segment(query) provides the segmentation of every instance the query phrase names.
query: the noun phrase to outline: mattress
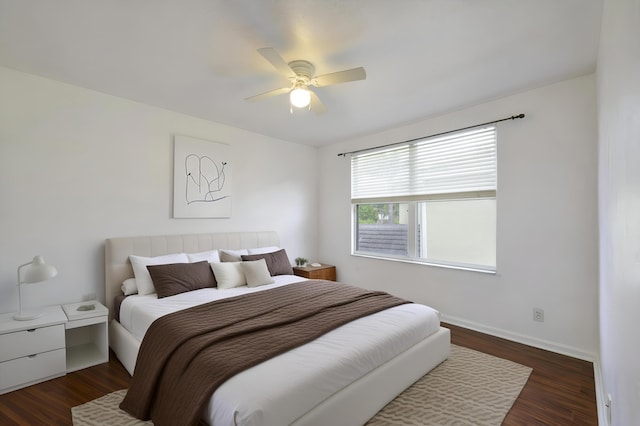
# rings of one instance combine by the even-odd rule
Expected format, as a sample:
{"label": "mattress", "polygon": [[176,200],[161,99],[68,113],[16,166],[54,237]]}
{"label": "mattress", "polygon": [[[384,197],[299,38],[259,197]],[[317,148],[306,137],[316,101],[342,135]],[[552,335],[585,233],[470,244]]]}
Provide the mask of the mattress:
{"label": "mattress", "polygon": [[[215,391],[203,416],[204,420],[213,425],[278,425],[291,424],[335,393],[414,345],[439,330],[439,313],[432,308],[417,304],[405,304],[362,318],[340,327],[311,342],[262,363],[231,378]],[[221,290],[217,289],[201,289],[157,300],[155,295],[129,296],[121,303],[120,322],[136,339],[141,340],[152,322],[163,315],[203,303],[257,291],[261,291],[303,280],[295,276],[276,276],[274,284],[251,288],[245,287]]]}

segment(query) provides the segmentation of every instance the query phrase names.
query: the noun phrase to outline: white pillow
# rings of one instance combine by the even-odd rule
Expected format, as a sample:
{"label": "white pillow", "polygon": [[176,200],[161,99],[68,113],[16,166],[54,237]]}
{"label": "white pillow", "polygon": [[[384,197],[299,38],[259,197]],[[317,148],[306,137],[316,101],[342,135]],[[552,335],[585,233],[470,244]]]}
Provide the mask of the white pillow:
{"label": "white pillow", "polygon": [[246,280],[242,266],[242,262],[221,262],[219,263],[212,263],[210,264],[217,282],[217,287],[220,289],[227,289],[246,285]]}
{"label": "white pillow", "polygon": [[255,287],[268,284],[274,283],[274,280],[272,279],[268,268],[265,259],[261,259],[254,261],[248,261],[242,262],[242,268],[245,276],[246,282],[249,287]]}
{"label": "white pillow", "polygon": [[137,294],[138,292],[137,284],[135,278],[129,278],[122,283],[121,289],[124,295],[126,296],[134,294]]}
{"label": "white pillow", "polygon": [[248,253],[249,255],[262,254],[271,253],[280,250],[280,247],[272,246],[268,246],[270,247],[252,248],[248,249]]}
{"label": "white pillow", "polygon": [[222,262],[238,262],[242,260],[241,257],[243,255],[247,255],[249,254],[247,249],[231,250],[225,249],[220,251],[219,256]]}
{"label": "white pillow", "polygon": [[189,263],[189,259],[185,253],[175,253],[177,254],[172,254],[154,257],[146,257],[131,255],[129,256],[133,269],[139,294],[143,295],[155,293],[155,289],[150,275],[146,266],[149,265],[172,264],[177,263]]}
{"label": "white pillow", "polygon": [[209,263],[216,262],[220,262],[220,258],[219,255],[218,250],[213,250],[209,251],[195,253],[187,253],[187,257],[191,263],[202,261],[208,261]]}

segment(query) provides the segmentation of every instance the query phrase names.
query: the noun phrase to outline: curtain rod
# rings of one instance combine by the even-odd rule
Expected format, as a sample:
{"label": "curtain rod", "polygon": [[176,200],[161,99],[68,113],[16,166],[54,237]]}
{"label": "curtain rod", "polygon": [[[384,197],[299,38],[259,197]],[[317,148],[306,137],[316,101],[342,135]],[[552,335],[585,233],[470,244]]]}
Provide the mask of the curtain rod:
{"label": "curtain rod", "polygon": [[407,140],[399,142],[391,143],[384,145],[341,153],[337,154],[337,156],[344,156],[357,153],[383,148],[399,145],[416,141],[424,139],[443,135],[451,133],[483,126],[509,120],[521,119],[525,117],[524,113],[513,116],[484,123],[474,125],[452,130],[447,131],[417,138]]}

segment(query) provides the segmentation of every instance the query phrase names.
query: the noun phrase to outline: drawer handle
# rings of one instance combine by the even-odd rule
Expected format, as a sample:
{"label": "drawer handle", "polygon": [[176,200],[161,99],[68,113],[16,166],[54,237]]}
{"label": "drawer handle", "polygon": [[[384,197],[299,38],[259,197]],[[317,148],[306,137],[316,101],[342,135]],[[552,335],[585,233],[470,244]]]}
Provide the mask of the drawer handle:
{"label": "drawer handle", "polygon": [[31,354],[33,355],[28,355],[27,358],[32,359],[36,357],[38,355],[36,354]]}
{"label": "drawer handle", "polygon": [[34,332],[38,329],[35,328],[33,329],[29,329],[26,331],[32,333],[30,332]]}

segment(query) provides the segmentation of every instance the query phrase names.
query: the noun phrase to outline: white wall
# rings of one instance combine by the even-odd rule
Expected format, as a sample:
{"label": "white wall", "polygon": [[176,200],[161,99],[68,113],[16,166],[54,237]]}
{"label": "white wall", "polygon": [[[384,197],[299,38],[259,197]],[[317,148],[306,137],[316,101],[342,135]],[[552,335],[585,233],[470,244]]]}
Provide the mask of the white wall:
{"label": "white wall", "polygon": [[[291,259],[297,256],[316,258],[317,190],[317,149],[268,138],[260,135],[0,67],[0,238],[0,313],[17,310],[16,268],[38,254],[58,268],[59,275],[49,282],[25,287],[26,306],[76,301],[86,294],[95,293],[101,300],[104,296],[104,238],[120,236],[235,231],[276,230]],[[230,144],[235,160],[233,167],[233,210],[231,219],[172,219],[173,134],[180,134]]]}
{"label": "white wall", "polygon": [[640,43],[640,0],[607,0],[604,8],[597,74],[599,122],[599,179],[600,245],[600,310],[601,360],[604,392],[612,395],[612,425],[640,425],[640,334],[638,330],[640,323]]}
{"label": "white wall", "polygon": [[[446,320],[487,332],[588,359],[594,359],[598,349],[598,319],[597,158],[595,78],[589,75],[529,91],[385,132],[338,143],[320,150],[321,169],[319,233],[321,260],[336,265],[339,280],[388,291],[415,301],[429,304],[440,310]],[[405,140],[513,115],[525,112],[526,119],[506,122],[498,127],[497,270],[496,275],[350,256],[350,159],[335,156],[341,152]],[[545,323],[533,322],[533,307],[545,309]]]}

